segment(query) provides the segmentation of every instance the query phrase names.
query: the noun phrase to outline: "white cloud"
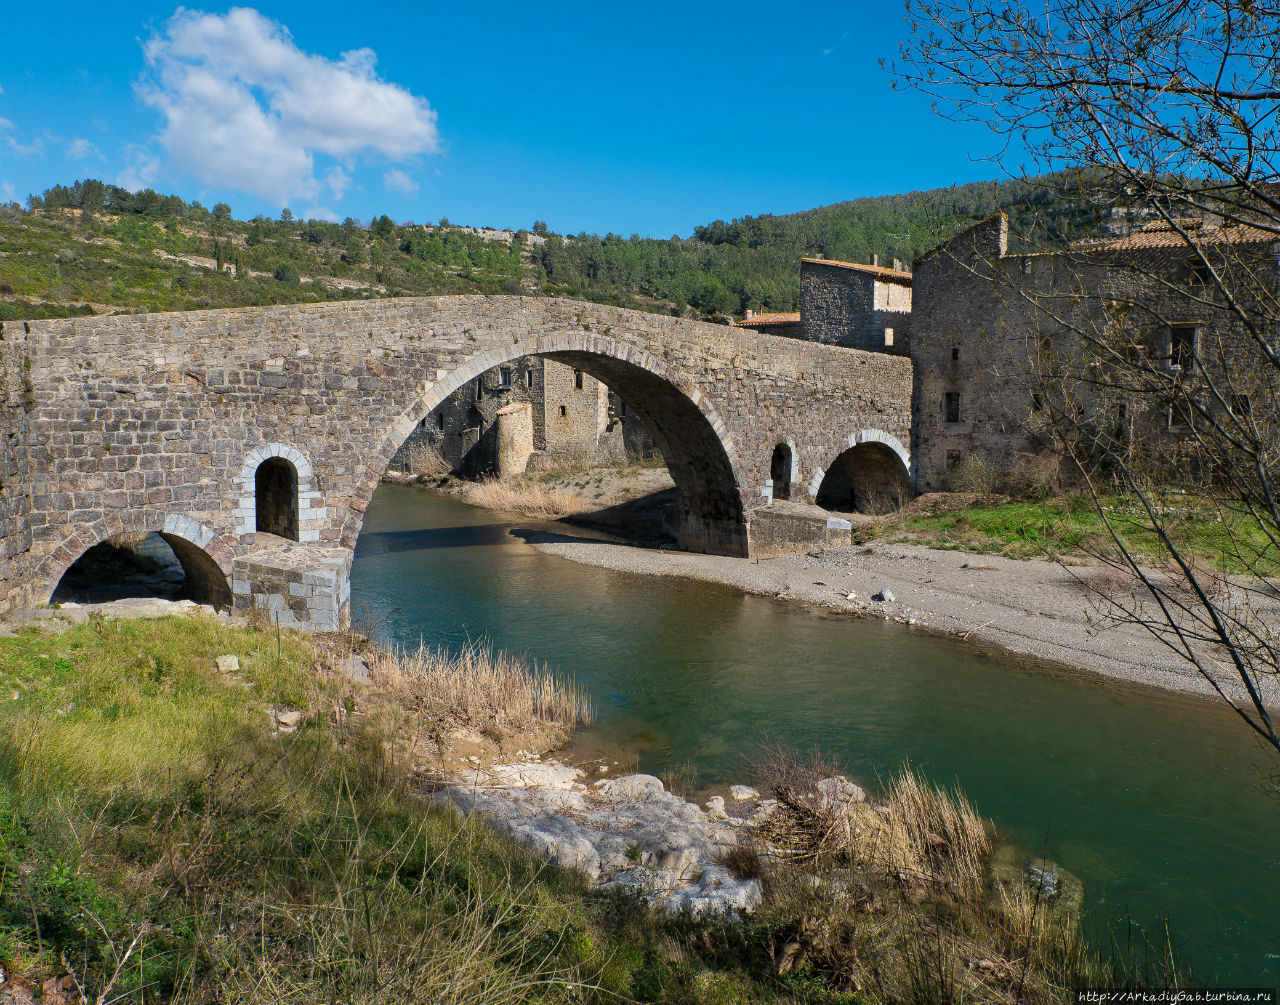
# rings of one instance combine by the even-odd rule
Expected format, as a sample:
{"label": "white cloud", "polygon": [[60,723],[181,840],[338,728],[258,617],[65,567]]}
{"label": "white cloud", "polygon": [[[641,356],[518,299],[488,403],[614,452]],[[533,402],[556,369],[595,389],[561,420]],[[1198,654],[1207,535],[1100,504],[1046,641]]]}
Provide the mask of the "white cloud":
{"label": "white cloud", "polygon": [[68,147],[66,153],[71,159],[83,160],[93,158],[102,159],[102,155],[94,143],[84,138],[74,138]]}
{"label": "white cloud", "polygon": [[[284,205],[296,198],[315,199],[321,190],[313,162],[316,153],[347,160],[363,153],[379,154],[394,161],[439,150],[436,113],[424,99],[377,77],[375,53],[367,48],[343,53],[337,61],[300,51],[285,27],[248,8],[232,8],[225,16],[178,9],[163,31],[146,42],[143,50],[152,75],[139,89],[145,101],[162,112],[166,122],[158,138],[176,166],[209,186],[245,190]],[[324,178],[331,192],[346,188],[349,178],[330,171]]]}
{"label": "white cloud", "polygon": [[9,202],[14,201],[16,196],[16,189],[10,181],[6,180],[0,183],[0,201]]}
{"label": "white cloud", "polygon": [[383,179],[385,188],[406,196],[415,196],[419,189],[419,184],[408,175],[400,169],[392,168],[385,172]]}
{"label": "white cloud", "polygon": [[341,166],[335,165],[325,175],[325,183],[335,199],[341,199],[351,182],[350,176]]}
{"label": "white cloud", "polygon": [[22,143],[11,131],[15,129],[13,122],[5,117],[0,117],[0,144],[17,154],[23,156],[39,155],[43,153],[44,147],[43,139],[37,138],[29,144]]}
{"label": "white cloud", "polygon": [[128,164],[118,175],[114,183],[120,186],[134,192],[151,187],[159,173],[160,163],[158,159],[139,150],[135,149],[130,151]]}
{"label": "white cloud", "polygon": [[326,207],[320,206],[314,206],[299,214],[303,220],[320,220],[330,222],[338,222],[340,219],[336,212]]}

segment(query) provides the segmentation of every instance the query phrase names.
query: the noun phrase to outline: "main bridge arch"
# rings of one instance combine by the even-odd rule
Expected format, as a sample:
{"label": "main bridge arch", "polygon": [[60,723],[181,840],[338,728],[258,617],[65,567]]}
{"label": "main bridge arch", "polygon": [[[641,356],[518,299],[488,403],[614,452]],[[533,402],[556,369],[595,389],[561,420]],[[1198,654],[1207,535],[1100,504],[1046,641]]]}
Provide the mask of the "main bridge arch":
{"label": "main bridge arch", "polygon": [[452,394],[490,370],[526,356],[540,356],[592,375],[624,399],[649,429],[666,462],[676,490],[681,548],[745,558],[749,549],[743,470],[725,422],[699,388],[681,385],[679,376],[669,371],[662,358],[606,336],[562,332],[539,337],[534,345],[514,343],[467,358],[434,382],[424,383],[421,395],[398,416],[372,456],[358,498],[343,529],[342,540],[353,547],[371,495],[396,452],[421,421]]}

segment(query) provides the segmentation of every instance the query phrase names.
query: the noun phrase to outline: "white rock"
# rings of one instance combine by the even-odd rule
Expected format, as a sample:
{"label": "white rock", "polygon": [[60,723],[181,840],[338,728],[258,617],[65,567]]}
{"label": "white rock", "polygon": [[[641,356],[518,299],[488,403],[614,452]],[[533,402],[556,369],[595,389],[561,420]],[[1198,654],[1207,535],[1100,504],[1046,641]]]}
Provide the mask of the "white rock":
{"label": "white rock", "polygon": [[872,597],[872,601],[883,602],[894,602],[896,599],[894,595],[888,588],[883,589]]}
{"label": "white rock", "polygon": [[355,655],[334,662],[334,669],[340,674],[358,682],[369,682],[369,673],[367,663],[362,657]]}
{"label": "white rock", "polygon": [[224,673],[234,673],[239,671],[240,667],[240,663],[238,657],[234,655],[228,654],[217,657],[216,664],[218,671]]}
{"label": "white rock", "polygon": [[289,710],[275,713],[275,720],[278,725],[286,729],[295,729],[302,719],[302,712],[295,710]]}
{"label": "white rock", "polygon": [[866,800],[865,790],[846,778],[838,776],[820,780],[815,786],[819,799],[820,808],[829,812],[839,812],[846,809],[855,803],[860,803]]}
{"label": "white rock", "polygon": [[730,793],[732,798],[736,801],[742,802],[759,800],[760,794],[755,788],[748,786],[739,784],[730,786]]}
{"label": "white rock", "polygon": [[724,798],[720,796],[712,796],[705,802],[704,806],[707,813],[712,819],[723,819],[727,817]]}
{"label": "white rock", "polygon": [[661,780],[654,776],[643,774],[636,774],[603,781],[596,785],[596,792],[604,798],[616,802],[631,802],[645,800],[664,793],[665,789]]}

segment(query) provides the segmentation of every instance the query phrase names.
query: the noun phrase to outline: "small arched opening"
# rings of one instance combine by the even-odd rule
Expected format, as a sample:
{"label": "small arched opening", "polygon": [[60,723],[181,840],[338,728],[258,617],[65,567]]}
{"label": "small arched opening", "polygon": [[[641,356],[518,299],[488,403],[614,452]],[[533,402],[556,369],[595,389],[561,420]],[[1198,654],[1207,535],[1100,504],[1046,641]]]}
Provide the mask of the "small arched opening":
{"label": "small arched opening", "polygon": [[834,511],[876,514],[892,512],[902,507],[913,495],[909,474],[900,457],[890,446],[879,442],[865,442],[849,448],[840,454],[828,469],[819,486],[815,502],[820,506]]}
{"label": "small arched opening", "polygon": [[773,450],[770,465],[770,477],[772,484],[772,499],[777,500],[790,500],[791,492],[794,453],[791,447],[788,443],[779,443]]}
{"label": "small arched opening", "polygon": [[255,486],[256,530],[261,533],[268,533],[294,541],[299,540],[298,489],[298,473],[293,464],[281,457],[269,457],[260,464],[255,473]]}
{"label": "small arched opening", "polygon": [[116,535],[86,550],[64,573],[50,597],[51,602],[102,603],[134,598],[188,599],[220,609],[231,609],[233,597],[226,576],[213,558],[199,546],[175,534],[153,532]]}

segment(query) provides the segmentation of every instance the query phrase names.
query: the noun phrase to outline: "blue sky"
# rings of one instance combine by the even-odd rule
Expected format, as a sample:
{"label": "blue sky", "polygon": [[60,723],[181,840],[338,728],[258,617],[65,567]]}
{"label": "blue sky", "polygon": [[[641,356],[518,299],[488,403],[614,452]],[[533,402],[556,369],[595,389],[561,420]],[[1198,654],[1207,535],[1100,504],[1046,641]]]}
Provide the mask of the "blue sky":
{"label": "blue sky", "polygon": [[989,131],[939,119],[923,95],[893,91],[879,60],[893,58],[906,29],[900,4],[661,3],[643,5],[488,3],[397,6],[326,3],[263,3],[246,8],[23,4],[5,13],[8,36],[22,41],[0,65],[0,197],[10,199],[85,176],[232,206],[236,216],[277,215],[286,204],[299,216],[367,219],[382,212],[406,220],[528,228],[539,218],[558,231],[687,236],[695,225],[719,218],[794,211],[862,196],[936,187],[998,176],[984,156],[996,147]]}

